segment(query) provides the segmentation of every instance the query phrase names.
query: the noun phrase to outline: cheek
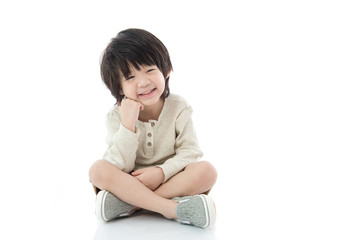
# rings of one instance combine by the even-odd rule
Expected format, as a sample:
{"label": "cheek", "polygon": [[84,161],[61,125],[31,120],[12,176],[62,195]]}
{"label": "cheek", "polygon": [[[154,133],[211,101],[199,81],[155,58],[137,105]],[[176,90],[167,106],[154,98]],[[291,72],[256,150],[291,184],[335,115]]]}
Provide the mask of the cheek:
{"label": "cheek", "polygon": [[[134,87],[131,83],[124,83],[126,84],[122,84],[122,90],[125,95],[127,95],[132,94]],[[136,92],[136,87],[135,90]]]}
{"label": "cheek", "polygon": [[161,87],[161,88],[165,88],[165,81],[163,81],[159,84]]}
{"label": "cheek", "polygon": [[159,78],[157,83],[158,87],[163,89],[164,87],[165,89],[165,80],[162,76],[161,78]]}

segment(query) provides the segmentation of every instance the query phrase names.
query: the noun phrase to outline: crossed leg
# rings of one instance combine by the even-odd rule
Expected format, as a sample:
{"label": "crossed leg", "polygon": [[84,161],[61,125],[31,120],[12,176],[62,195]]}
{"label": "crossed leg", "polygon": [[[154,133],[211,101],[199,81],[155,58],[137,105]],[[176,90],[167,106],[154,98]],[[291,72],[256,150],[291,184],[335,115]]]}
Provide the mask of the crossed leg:
{"label": "crossed leg", "polygon": [[210,190],[214,186],[217,177],[217,173],[215,169],[209,162],[205,161],[190,163],[185,169],[177,174],[171,178],[157,189],[153,192],[164,198],[170,199],[175,197],[184,196],[189,196],[204,193]]}
{"label": "crossed leg", "polygon": [[176,218],[176,208],[177,202],[172,200],[173,197],[199,194],[208,191],[215,183],[217,175],[215,168],[210,163],[203,161],[189,164],[183,171],[174,176],[153,192],[134,177],[122,171],[118,168],[105,160],[99,160],[92,165],[89,172],[89,176],[92,184],[101,189],[110,191],[112,193],[120,199],[134,206],[152,211],[157,212],[168,218],[172,219]]}

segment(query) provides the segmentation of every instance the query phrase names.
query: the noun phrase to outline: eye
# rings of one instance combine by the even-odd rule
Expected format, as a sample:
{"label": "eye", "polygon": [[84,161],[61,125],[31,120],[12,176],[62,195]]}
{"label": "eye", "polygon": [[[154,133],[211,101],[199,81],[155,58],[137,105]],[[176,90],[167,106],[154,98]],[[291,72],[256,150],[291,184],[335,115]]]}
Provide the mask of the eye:
{"label": "eye", "polygon": [[156,70],[152,68],[152,69],[147,70],[146,72],[148,73],[153,71]]}
{"label": "eye", "polygon": [[125,79],[126,80],[130,80],[134,78],[134,76],[130,76]]}

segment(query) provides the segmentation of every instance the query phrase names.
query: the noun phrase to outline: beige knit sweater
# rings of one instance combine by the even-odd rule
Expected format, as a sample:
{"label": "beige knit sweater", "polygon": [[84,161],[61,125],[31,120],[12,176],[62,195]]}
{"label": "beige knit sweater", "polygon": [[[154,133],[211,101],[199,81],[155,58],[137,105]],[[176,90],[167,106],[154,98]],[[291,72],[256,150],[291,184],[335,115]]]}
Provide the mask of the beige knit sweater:
{"label": "beige knit sweater", "polygon": [[203,155],[199,148],[191,117],[192,109],[183,98],[177,95],[172,94],[166,99],[161,113],[158,120],[150,120],[147,122],[136,121],[136,132],[134,133],[124,127],[121,123],[121,118],[119,110],[117,106],[113,107],[108,114],[106,123],[108,130],[107,140],[108,148],[103,158],[119,168],[123,171],[128,173],[135,169],[151,166],[159,166],[163,170],[165,177],[164,182],[182,170],[190,163],[196,161]]}

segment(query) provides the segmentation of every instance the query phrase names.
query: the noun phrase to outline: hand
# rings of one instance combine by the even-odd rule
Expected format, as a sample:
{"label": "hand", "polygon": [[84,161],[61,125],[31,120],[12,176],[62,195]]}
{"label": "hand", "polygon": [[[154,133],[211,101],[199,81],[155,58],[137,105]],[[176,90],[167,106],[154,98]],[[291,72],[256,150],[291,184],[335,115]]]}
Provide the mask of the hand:
{"label": "hand", "polygon": [[118,107],[120,111],[123,126],[130,130],[130,131],[135,132],[135,124],[139,117],[139,112],[144,109],[144,105],[138,102],[128,98],[124,98],[121,103],[118,103]]}
{"label": "hand", "polygon": [[151,167],[147,168],[139,169],[131,173],[132,175],[133,176],[141,182],[147,187],[151,190],[153,191],[156,189],[163,183],[165,176],[162,169],[159,167]]}

